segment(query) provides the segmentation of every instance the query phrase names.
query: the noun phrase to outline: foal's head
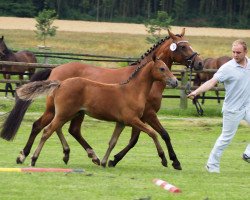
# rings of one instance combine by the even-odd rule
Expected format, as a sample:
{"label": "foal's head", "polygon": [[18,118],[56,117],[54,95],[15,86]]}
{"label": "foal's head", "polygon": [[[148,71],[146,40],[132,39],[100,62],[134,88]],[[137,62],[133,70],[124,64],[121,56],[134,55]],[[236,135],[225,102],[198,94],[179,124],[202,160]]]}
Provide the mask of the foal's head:
{"label": "foal's head", "polygon": [[[179,63],[188,67],[192,67],[196,70],[202,70],[203,68],[203,63],[197,52],[194,52],[190,44],[184,37],[185,32],[185,28],[183,28],[181,34],[177,35],[175,35],[169,30],[168,29],[169,38],[170,36],[169,42],[164,44],[159,50],[159,51],[162,55],[169,55],[170,58],[171,56],[172,61]],[[162,58],[165,63],[164,57],[163,56]]]}
{"label": "foal's head", "polygon": [[170,70],[164,62],[154,55],[153,58],[154,65],[152,69],[152,76],[157,80],[165,83],[173,88],[178,86],[178,81],[177,79]]}

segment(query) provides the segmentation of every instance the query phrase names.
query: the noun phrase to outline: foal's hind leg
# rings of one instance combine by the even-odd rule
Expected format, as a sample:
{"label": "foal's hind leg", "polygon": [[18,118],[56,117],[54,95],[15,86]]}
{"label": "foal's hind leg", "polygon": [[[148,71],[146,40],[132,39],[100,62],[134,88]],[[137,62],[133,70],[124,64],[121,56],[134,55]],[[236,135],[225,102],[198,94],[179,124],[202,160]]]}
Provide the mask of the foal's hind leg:
{"label": "foal's hind leg", "polygon": [[31,158],[31,166],[35,166],[36,162],[43,147],[48,138],[52,135],[55,130],[59,130],[62,126],[63,124],[64,123],[57,118],[54,118],[49,125],[47,125],[44,129],[43,134],[40,141],[38,146],[35,151],[32,157]]}
{"label": "foal's hind leg", "polygon": [[77,140],[86,151],[88,155],[89,158],[92,158],[92,162],[95,164],[100,165],[100,161],[99,159],[92,148],[82,136],[81,133],[81,125],[84,119],[85,114],[82,112],[80,112],[76,117],[72,119],[70,125],[69,129],[69,133]]}
{"label": "foal's hind leg", "polygon": [[172,166],[175,168],[173,169],[181,170],[182,168],[180,163],[176,155],[172,146],[170,137],[168,133],[163,127],[160,122],[155,113],[151,113],[151,115],[147,117],[147,123],[159,133],[164,141],[165,141],[168,151],[170,159],[171,160],[173,161]]}
{"label": "foal's hind leg", "polygon": [[32,130],[30,134],[29,138],[24,148],[20,153],[16,160],[17,165],[18,164],[22,164],[25,160],[26,158],[29,154],[33,144],[36,137],[42,129],[50,123],[54,116],[54,113],[49,112],[45,112],[38,120],[33,123]]}
{"label": "foal's hind leg", "polygon": [[133,127],[132,130],[131,137],[128,145],[122,150],[117,154],[114,156],[114,160],[109,160],[108,166],[111,167],[115,167],[118,162],[123,159],[123,158],[128,152],[128,151],[134,147],[138,140],[139,139],[140,131],[139,129]]}
{"label": "foal's hind leg", "polygon": [[67,164],[69,160],[70,150],[69,146],[62,132],[62,130],[60,127],[56,132],[61,142],[63,149],[64,156],[63,159],[64,163]]}

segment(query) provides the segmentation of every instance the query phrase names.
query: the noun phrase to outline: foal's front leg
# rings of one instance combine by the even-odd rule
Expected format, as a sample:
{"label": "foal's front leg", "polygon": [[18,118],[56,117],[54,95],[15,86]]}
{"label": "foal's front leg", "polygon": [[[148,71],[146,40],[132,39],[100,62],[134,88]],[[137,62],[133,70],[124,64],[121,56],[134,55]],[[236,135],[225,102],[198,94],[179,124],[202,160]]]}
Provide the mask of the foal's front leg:
{"label": "foal's front leg", "polygon": [[139,129],[132,127],[131,137],[128,145],[117,154],[114,156],[114,160],[109,160],[108,166],[111,167],[115,167],[118,162],[123,159],[123,157],[127,154],[129,150],[133,148],[136,144],[139,138],[140,133],[141,131]]}
{"label": "foal's front leg", "polygon": [[167,160],[165,156],[165,154],[163,150],[157,137],[157,135],[155,131],[148,125],[144,123],[138,118],[136,119],[135,119],[131,122],[129,123],[134,127],[135,127],[148,134],[153,140],[155,144],[158,154],[162,161],[163,162],[161,162],[163,166],[167,167]]}
{"label": "foal's front leg", "polygon": [[159,120],[157,117],[156,113],[151,113],[151,115],[149,116],[147,116],[147,123],[155,130],[160,134],[163,140],[164,140],[167,147],[170,159],[171,160],[173,161],[172,166],[175,168],[173,169],[181,170],[182,168],[180,163],[174,151],[173,146],[172,146],[170,137],[167,131],[164,129]]}
{"label": "foal's front leg", "polygon": [[104,157],[101,162],[101,165],[104,167],[106,167],[106,164],[110,154],[113,148],[114,148],[121,133],[125,127],[126,126],[122,123],[117,122],[116,125],[115,129],[111,138],[109,142],[109,146],[106,152]]}

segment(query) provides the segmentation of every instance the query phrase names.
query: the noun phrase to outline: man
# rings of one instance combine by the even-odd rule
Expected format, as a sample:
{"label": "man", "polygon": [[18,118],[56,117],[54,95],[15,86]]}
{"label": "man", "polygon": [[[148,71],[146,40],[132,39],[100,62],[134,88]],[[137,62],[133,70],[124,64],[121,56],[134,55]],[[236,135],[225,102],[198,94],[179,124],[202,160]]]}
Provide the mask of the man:
{"label": "man", "polygon": [[[233,59],[222,65],[220,69],[214,74],[213,78],[206,82],[194,91],[188,95],[189,98],[193,98],[198,95],[212,88],[219,82],[224,83],[226,93],[225,94],[225,99],[223,105],[222,111],[223,115],[223,125],[221,134],[214,145],[207,162],[206,168],[208,172],[220,173],[220,159],[224,150],[229,144],[233,138],[238,128],[239,123],[243,119],[247,121],[250,125],[250,59],[246,58],[247,52],[247,44],[242,40],[240,39],[233,42],[232,47],[232,55]],[[243,155],[243,160],[250,162],[250,143],[246,149]]]}

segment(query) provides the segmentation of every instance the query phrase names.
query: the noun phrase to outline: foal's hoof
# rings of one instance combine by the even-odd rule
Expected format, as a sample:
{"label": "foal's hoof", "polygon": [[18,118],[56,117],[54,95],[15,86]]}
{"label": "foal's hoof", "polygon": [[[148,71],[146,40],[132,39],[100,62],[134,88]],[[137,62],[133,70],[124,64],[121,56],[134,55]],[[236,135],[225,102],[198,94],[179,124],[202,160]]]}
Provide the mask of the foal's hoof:
{"label": "foal's hoof", "polygon": [[116,165],[116,163],[114,161],[110,160],[109,159],[108,166],[109,167],[115,167]]}
{"label": "foal's hoof", "polygon": [[92,162],[97,165],[99,166],[100,165],[100,161],[99,158],[92,158]]}
{"label": "foal's hoof", "polygon": [[23,160],[18,156],[16,159],[16,163],[19,164],[23,164]]}
{"label": "foal's hoof", "polygon": [[36,163],[37,158],[33,157],[32,156],[30,166],[34,167]]}
{"label": "foal's hoof", "polygon": [[19,164],[23,164],[26,158],[22,150],[19,155],[16,159],[16,163]]}
{"label": "foal's hoof", "polygon": [[173,168],[177,170],[182,170],[182,168],[180,164],[181,163],[172,163]]}

